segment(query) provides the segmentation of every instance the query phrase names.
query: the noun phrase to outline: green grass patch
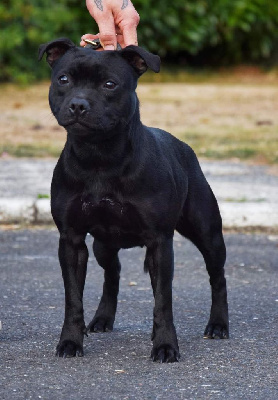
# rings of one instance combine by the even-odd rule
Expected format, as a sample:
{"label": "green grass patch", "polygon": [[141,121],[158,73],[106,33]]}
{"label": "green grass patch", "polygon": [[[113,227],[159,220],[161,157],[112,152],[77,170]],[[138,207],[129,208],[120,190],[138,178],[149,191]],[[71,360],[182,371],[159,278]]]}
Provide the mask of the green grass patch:
{"label": "green grass patch", "polygon": [[47,145],[31,144],[25,145],[27,144],[19,144],[15,145],[9,144],[4,145],[0,146],[0,155],[6,153],[14,157],[20,157],[18,158],[25,157],[35,158],[48,157],[54,157],[56,158],[61,154],[62,148]]}
{"label": "green grass patch", "polygon": [[245,197],[236,198],[232,198],[228,197],[230,198],[225,198],[226,203],[227,202],[238,203],[244,203],[252,201],[252,202],[259,203],[265,202],[268,200],[264,198],[259,198],[253,199],[251,200]]}
{"label": "green grass patch", "polygon": [[274,128],[267,133],[264,131],[262,132],[255,128],[253,131],[243,130],[238,130],[236,135],[228,129],[223,129],[223,132],[220,134],[208,132],[205,134],[202,132],[187,133],[187,131],[176,136],[191,146],[199,157],[219,160],[235,158],[244,161],[250,160],[256,162],[260,162],[272,164],[278,164],[278,148],[277,133]]}

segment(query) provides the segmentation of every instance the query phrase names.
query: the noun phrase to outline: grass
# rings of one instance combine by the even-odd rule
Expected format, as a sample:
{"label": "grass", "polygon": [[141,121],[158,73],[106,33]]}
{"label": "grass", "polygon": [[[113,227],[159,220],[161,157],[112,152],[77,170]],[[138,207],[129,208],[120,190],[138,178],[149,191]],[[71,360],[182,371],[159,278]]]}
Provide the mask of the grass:
{"label": "grass", "polygon": [[208,129],[207,133],[205,135],[201,132],[196,131],[191,133],[187,132],[181,133],[178,136],[189,144],[200,157],[211,159],[217,159],[221,160],[226,159],[237,159],[251,161],[259,163],[278,164],[278,158],[277,130],[273,126],[273,129],[255,127],[252,129],[245,129],[238,126],[236,134],[227,127],[223,130],[221,136],[219,134]]}
{"label": "grass", "polygon": [[14,157],[37,158],[53,157],[57,158],[61,152],[61,148],[52,146],[48,143],[35,143],[26,145],[22,143],[14,144],[7,143],[7,144],[3,143],[0,147],[0,154],[4,155],[10,155]]}
{"label": "grass", "polygon": [[[146,125],[159,127],[172,133],[189,144],[200,157],[211,159],[237,159],[263,163],[278,164],[278,142],[277,138],[278,124],[278,98],[277,94],[278,80],[277,73],[264,74],[245,71],[242,73],[227,73],[204,75],[174,74],[180,82],[170,82],[169,73],[152,75],[163,82],[168,79],[168,83],[139,83],[137,90],[141,105],[141,118]],[[27,157],[57,157],[64,145],[66,138],[66,131],[59,126],[50,111],[48,103],[48,89],[49,83],[41,83],[30,87],[22,88],[12,85],[4,85],[0,87],[1,128],[0,133],[0,156]],[[147,74],[145,81],[149,79]]]}
{"label": "grass", "polygon": [[278,142],[277,138],[278,118],[276,110],[278,106],[277,89],[278,83],[271,85],[263,84],[242,84],[224,85],[216,83],[202,84],[158,84],[139,87],[139,92],[142,105],[142,121],[148,120],[149,125],[158,126],[171,132],[186,142],[194,149],[198,156],[211,159],[237,159],[255,162],[274,164],[278,164]]}
{"label": "grass", "polygon": [[[229,197],[225,199],[225,202],[236,203],[245,203],[250,202],[250,199],[246,198],[247,197],[231,198]],[[256,199],[252,199],[252,202],[259,203],[265,202],[268,200],[265,198],[258,198]]]}

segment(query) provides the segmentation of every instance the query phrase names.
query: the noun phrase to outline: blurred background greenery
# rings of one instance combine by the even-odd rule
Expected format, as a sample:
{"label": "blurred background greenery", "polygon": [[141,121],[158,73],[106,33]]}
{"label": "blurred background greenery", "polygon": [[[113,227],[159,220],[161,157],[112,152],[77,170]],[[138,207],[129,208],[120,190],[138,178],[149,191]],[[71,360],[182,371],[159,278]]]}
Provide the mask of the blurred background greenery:
{"label": "blurred background greenery", "polygon": [[[261,65],[270,67],[278,63],[278,0],[177,0],[173,3],[166,0],[134,0],[134,4],[141,17],[138,33],[140,45],[160,55],[165,63],[197,68],[233,65],[245,63]],[[0,46],[0,82],[28,83],[40,79],[49,78],[49,71],[45,63],[39,65],[37,61],[37,49],[40,44],[61,36],[68,37],[78,44],[80,40],[80,36],[85,33],[95,33],[99,30],[86,8],[85,0],[2,0],[0,6],[1,35]]]}

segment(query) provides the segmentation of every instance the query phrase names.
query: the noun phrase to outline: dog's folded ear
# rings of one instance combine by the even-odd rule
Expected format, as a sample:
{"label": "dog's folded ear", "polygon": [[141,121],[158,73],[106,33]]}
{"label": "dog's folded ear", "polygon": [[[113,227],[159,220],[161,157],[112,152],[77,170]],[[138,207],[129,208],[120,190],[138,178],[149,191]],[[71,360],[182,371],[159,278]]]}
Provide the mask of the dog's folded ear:
{"label": "dog's folded ear", "polygon": [[38,57],[39,61],[41,60],[45,52],[47,55],[46,60],[52,68],[53,63],[62,56],[71,48],[75,47],[75,45],[70,39],[66,38],[60,38],[55,40],[54,40],[44,44],[41,44],[39,47]]}
{"label": "dog's folded ear", "polygon": [[140,77],[148,68],[157,73],[160,71],[160,63],[161,63],[159,55],[155,55],[138,46],[130,45],[119,51],[121,54],[135,70]]}

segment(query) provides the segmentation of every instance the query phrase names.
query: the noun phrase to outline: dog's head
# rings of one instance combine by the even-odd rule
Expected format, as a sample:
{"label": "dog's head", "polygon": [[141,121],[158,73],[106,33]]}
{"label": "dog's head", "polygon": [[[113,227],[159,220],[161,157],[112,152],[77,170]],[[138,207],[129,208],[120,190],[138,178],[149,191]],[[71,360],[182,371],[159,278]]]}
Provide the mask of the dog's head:
{"label": "dog's head", "polygon": [[49,96],[50,107],[59,124],[65,127],[67,131],[77,135],[93,135],[96,141],[106,140],[120,124],[127,125],[132,117],[137,106],[137,98],[135,92],[138,78],[149,68],[159,73],[160,63],[160,58],[137,46],[129,46],[119,51],[104,51],[100,52],[87,48],[76,47],[69,39],[61,38],[39,46],[39,61],[46,52],[46,59],[52,69],[52,79]]}

